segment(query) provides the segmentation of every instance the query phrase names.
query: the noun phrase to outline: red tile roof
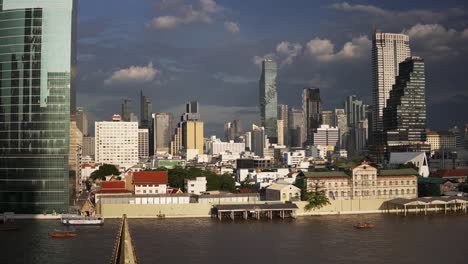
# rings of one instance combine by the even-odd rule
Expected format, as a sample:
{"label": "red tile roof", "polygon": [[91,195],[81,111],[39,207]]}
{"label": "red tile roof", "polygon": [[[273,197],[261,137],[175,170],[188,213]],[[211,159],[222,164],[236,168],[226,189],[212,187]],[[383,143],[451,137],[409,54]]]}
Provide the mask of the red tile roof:
{"label": "red tile roof", "polygon": [[125,189],[125,181],[105,181],[101,182],[101,190],[119,189]]}
{"label": "red tile roof", "polygon": [[439,170],[433,174],[435,175],[433,176],[440,177],[464,177],[462,176],[468,177],[468,169],[450,169],[446,170]]}
{"label": "red tile roof", "polygon": [[143,171],[141,172],[134,172],[133,175],[133,183],[136,184],[167,184],[168,182],[168,172],[166,171]]}

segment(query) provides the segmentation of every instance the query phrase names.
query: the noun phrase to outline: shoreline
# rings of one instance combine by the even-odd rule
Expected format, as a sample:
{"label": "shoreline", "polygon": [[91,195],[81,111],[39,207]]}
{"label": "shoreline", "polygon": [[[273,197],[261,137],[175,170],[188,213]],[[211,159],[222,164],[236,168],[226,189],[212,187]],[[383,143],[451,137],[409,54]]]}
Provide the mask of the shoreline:
{"label": "shoreline", "polygon": [[[392,209],[388,210],[372,210],[350,211],[318,211],[304,212],[296,214],[295,218],[298,218],[314,216],[329,216],[333,215],[337,216],[342,215],[353,215],[376,214],[392,214],[396,216],[404,216],[404,214],[400,212],[397,214],[397,209]],[[166,215],[163,217],[155,215],[127,215],[127,218],[132,219],[156,219],[160,220],[169,219],[200,218],[214,218],[210,215],[204,215],[195,214],[191,215]],[[40,214],[36,215],[32,214],[17,214],[13,215],[9,215],[8,220],[60,220],[62,215],[46,215]],[[413,215],[424,216],[425,214],[420,210],[412,209],[408,209],[408,216]],[[427,210],[428,214],[426,215],[447,215],[442,212],[433,208]],[[103,217],[105,219],[121,219],[123,215],[111,215]],[[468,214],[464,213],[455,213],[457,215],[468,215]],[[450,213],[452,216],[454,213]]]}

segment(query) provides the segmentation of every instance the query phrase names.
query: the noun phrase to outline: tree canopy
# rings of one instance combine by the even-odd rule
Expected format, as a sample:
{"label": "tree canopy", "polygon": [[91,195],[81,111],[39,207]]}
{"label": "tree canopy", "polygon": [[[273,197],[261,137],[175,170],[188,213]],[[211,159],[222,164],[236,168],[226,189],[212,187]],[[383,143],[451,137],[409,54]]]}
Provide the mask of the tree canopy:
{"label": "tree canopy", "polygon": [[120,173],[118,169],[113,165],[109,164],[104,164],[100,166],[98,170],[93,172],[90,176],[90,178],[94,180],[98,179],[105,180],[105,176],[114,175],[120,175]]}
{"label": "tree canopy", "polygon": [[307,211],[314,209],[319,209],[331,203],[323,190],[320,190],[320,188],[319,183],[315,184],[313,190],[310,191],[305,193],[305,200],[309,202],[308,203],[305,207],[304,209]]}
{"label": "tree canopy", "polygon": [[221,190],[233,192],[235,191],[235,182],[233,176],[229,174],[218,175],[214,172],[210,170],[205,170],[198,168],[188,168],[176,167],[172,169],[168,169],[168,176],[169,186],[176,188],[179,188],[185,192],[185,179],[194,179],[197,177],[206,177],[207,183],[207,190],[210,191],[217,190]]}

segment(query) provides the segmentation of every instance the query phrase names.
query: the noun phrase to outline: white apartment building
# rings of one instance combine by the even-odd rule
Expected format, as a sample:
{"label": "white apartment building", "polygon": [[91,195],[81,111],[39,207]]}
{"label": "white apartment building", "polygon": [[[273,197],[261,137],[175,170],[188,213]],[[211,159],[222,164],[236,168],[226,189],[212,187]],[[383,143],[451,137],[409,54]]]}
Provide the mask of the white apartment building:
{"label": "white apartment building", "polygon": [[196,177],[196,179],[194,180],[185,179],[185,190],[186,190],[188,194],[192,194],[199,195],[206,192],[206,183],[207,185],[206,177]]}
{"label": "white apartment building", "polygon": [[278,179],[286,177],[289,173],[289,168],[278,168],[276,169],[267,169],[263,170],[257,169],[258,170],[250,169],[238,169],[236,177],[239,182],[243,182],[247,179],[251,180],[255,184],[262,188],[266,187],[274,183]]}
{"label": "white apartment building", "polygon": [[245,143],[236,143],[232,140],[228,142],[223,142],[219,139],[214,136],[212,136],[209,141],[206,142],[206,149],[208,154],[211,155],[220,155],[220,154],[225,152],[236,153],[241,153],[245,151]]}
{"label": "white apartment building", "polygon": [[114,119],[117,121],[109,121],[95,122],[95,159],[96,163],[103,163],[117,165],[123,167],[130,167],[137,164],[139,160],[138,157],[138,122],[123,122],[116,118]]}
{"label": "white apartment building", "polygon": [[276,183],[271,185],[266,188],[265,197],[267,201],[280,201],[284,202],[289,201],[300,201],[301,199],[301,189],[293,185],[289,184],[282,184]]}
{"label": "white apartment building", "polygon": [[338,128],[336,127],[332,127],[328,125],[321,125],[313,135],[313,145],[329,146],[332,147],[339,146],[340,138],[340,133]]}
{"label": "white apartment building", "polygon": [[304,161],[306,157],[305,150],[295,150],[297,151],[289,152],[284,152],[283,155],[283,159],[284,165],[292,167],[296,167],[300,162]]}
{"label": "white apartment building", "polygon": [[138,129],[138,155],[139,159],[147,159],[149,156],[149,133],[148,129]]}

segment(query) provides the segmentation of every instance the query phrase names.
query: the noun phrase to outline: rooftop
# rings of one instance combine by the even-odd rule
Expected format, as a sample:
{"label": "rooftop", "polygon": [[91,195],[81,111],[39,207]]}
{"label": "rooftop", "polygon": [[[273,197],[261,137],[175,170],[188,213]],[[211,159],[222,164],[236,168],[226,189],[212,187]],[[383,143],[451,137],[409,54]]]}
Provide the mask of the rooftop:
{"label": "rooftop", "polygon": [[390,169],[388,170],[381,170],[379,171],[378,176],[402,176],[415,175],[415,176],[419,175],[418,171],[417,171],[414,169]]}
{"label": "rooftop", "polygon": [[303,174],[306,178],[310,178],[317,177],[317,178],[324,177],[350,177],[345,172],[341,171],[327,171],[325,172],[303,172]]}
{"label": "rooftop", "polygon": [[434,174],[435,177],[468,177],[468,169],[449,169],[447,170],[439,170],[436,172]]}
{"label": "rooftop", "polygon": [[100,183],[101,190],[118,189],[125,189],[125,181],[104,181]]}
{"label": "rooftop", "polygon": [[168,182],[168,172],[166,171],[143,171],[141,172],[134,172],[133,175],[133,183],[136,184],[167,184]]}

